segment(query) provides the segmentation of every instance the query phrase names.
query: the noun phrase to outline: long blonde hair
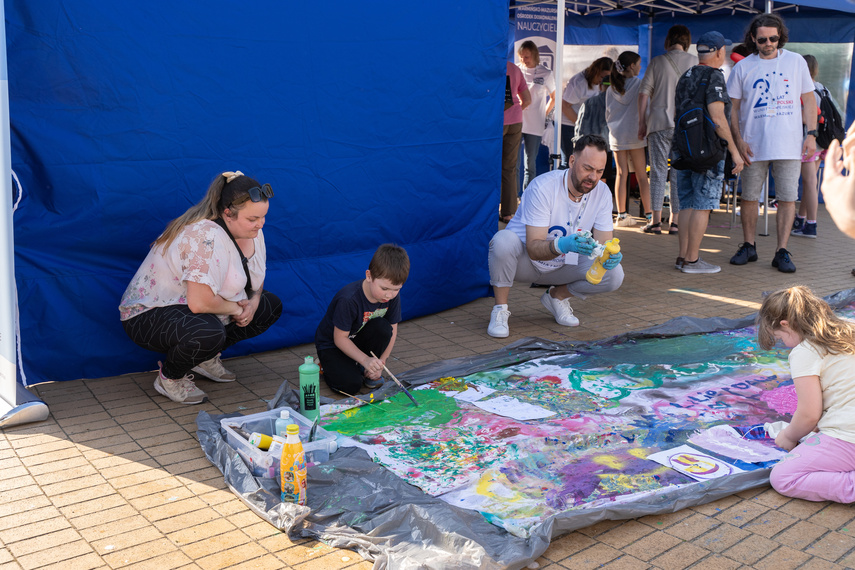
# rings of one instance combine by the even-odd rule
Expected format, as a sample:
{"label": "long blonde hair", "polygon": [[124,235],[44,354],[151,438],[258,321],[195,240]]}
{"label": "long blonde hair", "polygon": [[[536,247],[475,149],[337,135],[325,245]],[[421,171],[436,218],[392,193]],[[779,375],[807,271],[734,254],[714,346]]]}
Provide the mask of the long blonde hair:
{"label": "long blonde hair", "polygon": [[[227,207],[232,211],[236,211],[242,208],[242,205],[250,199],[249,194],[241,194],[241,190],[245,191],[254,186],[261,186],[256,180],[245,175],[239,171],[234,172],[224,172],[216,176],[210,185],[206,194],[200,202],[190,208],[181,216],[172,220],[161,235],[153,242],[152,246],[163,246],[164,252],[186,226],[204,219],[215,220],[223,215],[224,211]],[[234,185],[234,191],[229,192],[233,197],[229,204],[224,204],[222,198],[226,185]],[[267,197],[262,196],[262,201],[267,201]]]}
{"label": "long blonde hair", "polygon": [[768,350],[775,345],[774,331],[781,329],[781,321],[787,321],[789,326],[802,340],[806,340],[831,354],[855,354],[855,324],[838,317],[824,300],[816,296],[807,286],[794,286],[768,294],[757,316],[758,333],[758,341],[761,347]]}

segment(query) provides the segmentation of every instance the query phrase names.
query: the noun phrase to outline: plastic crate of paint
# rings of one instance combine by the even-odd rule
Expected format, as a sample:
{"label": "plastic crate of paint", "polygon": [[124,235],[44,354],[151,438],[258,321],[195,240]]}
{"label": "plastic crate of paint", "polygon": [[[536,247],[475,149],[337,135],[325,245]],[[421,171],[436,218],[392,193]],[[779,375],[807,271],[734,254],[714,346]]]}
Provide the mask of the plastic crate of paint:
{"label": "plastic crate of paint", "polygon": [[313,422],[290,408],[278,408],[269,411],[248,415],[221,419],[221,426],[226,435],[227,442],[244,460],[249,465],[254,476],[274,478],[278,476],[281,453],[281,446],[272,445],[270,451],[263,451],[252,445],[229,426],[237,426],[249,433],[256,432],[268,435],[274,435],[275,420],[279,418],[281,410],[289,410],[291,422],[300,426],[300,438],[302,442],[307,463],[312,464],[324,463],[329,460],[329,456],[337,450],[336,434],[317,426],[313,442],[307,441]]}

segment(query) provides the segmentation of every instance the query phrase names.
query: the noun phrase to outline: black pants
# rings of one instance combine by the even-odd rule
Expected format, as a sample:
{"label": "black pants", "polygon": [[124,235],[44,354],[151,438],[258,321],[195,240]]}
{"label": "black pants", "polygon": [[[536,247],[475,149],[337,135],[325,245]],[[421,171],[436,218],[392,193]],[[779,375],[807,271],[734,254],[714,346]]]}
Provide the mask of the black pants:
{"label": "black pants", "polygon": [[[323,368],[324,380],[331,389],[340,392],[353,395],[357,394],[362,387],[364,372],[360,365],[336,347],[318,351],[318,357]],[[391,323],[384,318],[380,317],[369,320],[352,340],[359,349],[366,354],[372,352],[380,358],[391,341],[393,329]]]}
{"label": "black pants", "polygon": [[276,295],[262,290],[260,302],[251,322],[245,328],[231,322],[225,326],[216,315],[206,313],[194,314],[185,304],[154,308],[121,323],[129,337],[139,346],[157,352],[166,353],[166,359],[162,367],[163,376],[172,379],[181,379],[195,366],[213,357],[223,350],[242,340],[254,337],[264,332],[278,320],[282,312],[282,303]]}

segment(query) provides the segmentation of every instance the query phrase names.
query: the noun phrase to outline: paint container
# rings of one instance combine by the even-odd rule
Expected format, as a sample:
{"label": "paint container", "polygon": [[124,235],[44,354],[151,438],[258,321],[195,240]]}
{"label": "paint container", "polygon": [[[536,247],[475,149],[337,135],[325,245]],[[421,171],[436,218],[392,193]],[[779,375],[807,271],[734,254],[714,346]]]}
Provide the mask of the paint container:
{"label": "paint container", "polygon": [[285,409],[280,411],[279,416],[274,423],[274,435],[285,438],[287,434],[286,432],[288,425],[292,424],[293,422],[290,415],[290,410]]}
{"label": "paint container", "polygon": [[594,262],[586,274],[586,278],[589,283],[596,285],[600,283],[606,271],[602,264],[609,259],[613,255],[620,252],[619,239],[617,238],[613,238],[605,243],[605,248],[603,253]]}
{"label": "paint container", "polygon": [[299,435],[299,426],[295,424],[288,425],[286,440],[283,446],[280,466],[281,484],[281,498],[282,502],[294,503],[305,506],[307,502],[307,471],[304,451]]}
{"label": "paint container", "polygon": [[268,450],[273,441],[271,436],[258,432],[254,432],[250,433],[241,427],[236,425],[230,425],[229,427],[242,437],[247,440],[250,445],[262,450]]}
{"label": "paint container", "polygon": [[300,413],[313,422],[319,415],[319,375],[320,369],[318,365],[314,363],[313,357],[307,355],[303,364],[299,366],[300,406]]}
{"label": "paint container", "polygon": [[268,450],[273,442],[271,435],[264,434],[257,432],[253,432],[248,439],[249,444],[262,450]]}

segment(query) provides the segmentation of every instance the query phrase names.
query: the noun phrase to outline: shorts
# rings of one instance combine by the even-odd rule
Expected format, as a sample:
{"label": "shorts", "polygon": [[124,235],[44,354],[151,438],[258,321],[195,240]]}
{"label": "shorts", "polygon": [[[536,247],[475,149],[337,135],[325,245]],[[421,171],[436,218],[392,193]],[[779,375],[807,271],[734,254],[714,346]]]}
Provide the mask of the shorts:
{"label": "shorts", "polygon": [[722,160],[713,168],[701,173],[690,170],[676,170],[678,185],[678,194],[680,209],[705,210],[713,210],[719,206],[723,188],[724,172],[724,160]]}
{"label": "shorts", "polygon": [[775,196],[778,201],[787,202],[794,202],[798,196],[798,186],[801,173],[801,159],[783,159],[768,161],[755,161],[745,167],[742,172],[742,200],[753,201],[759,201],[770,164],[772,174],[775,184]]}

